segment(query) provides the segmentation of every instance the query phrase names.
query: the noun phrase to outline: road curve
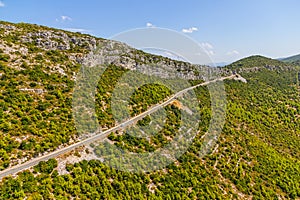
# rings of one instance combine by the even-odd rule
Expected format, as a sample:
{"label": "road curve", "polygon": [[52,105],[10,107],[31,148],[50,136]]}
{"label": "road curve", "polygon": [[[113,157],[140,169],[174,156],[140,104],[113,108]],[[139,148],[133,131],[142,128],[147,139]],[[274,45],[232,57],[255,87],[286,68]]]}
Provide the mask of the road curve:
{"label": "road curve", "polygon": [[102,132],[99,132],[92,136],[79,142],[75,143],[71,145],[39,157],[37,158],[32,159],[22,164],[17,165],[6,169],[2,171],[0,171],[0,180],[4,177],[15,174],[19,172],[34,166],[38,164],[38,163],[42,161],[46,161],[50,159],[66,153],[75,149],[81,146],[86,145],[98,140],[106,138],[110,133],[126,127],[143,118],[148,115],[153,113],[159,109],[167,105],[173,101],[176,98],[186,92],[200,86],[204,86],[214,82],[226,80],[224,79],[233,79],[241,76],[237,74],[238,75],[233,75],[216,79],[209,81],[190,87],[178,92],[162,103],[154,106],[149,109],[149,110],[142,113],[112,128]]}

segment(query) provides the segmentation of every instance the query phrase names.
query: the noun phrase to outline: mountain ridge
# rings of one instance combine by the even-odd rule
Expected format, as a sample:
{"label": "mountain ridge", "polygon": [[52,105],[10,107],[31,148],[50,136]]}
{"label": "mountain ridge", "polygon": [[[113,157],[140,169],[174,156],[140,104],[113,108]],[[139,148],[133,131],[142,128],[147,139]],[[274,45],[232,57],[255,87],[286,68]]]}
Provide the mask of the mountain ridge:
{"label": "mountain ridge", "polygon": [[251,55],[253,56],[246,57],[238,60],[226,66],[233,69],[235,69],[243,67],[257,67],[274,66],[287,66],[288,64],[277,60],[259,55]]}
{"label": "mountain ridge", "polygon": [[282,61],[288,63],[297,64],[295,65],[300,65],[300,54],[296,54],[298,55],[295,55],[288,57],[280,59]]}

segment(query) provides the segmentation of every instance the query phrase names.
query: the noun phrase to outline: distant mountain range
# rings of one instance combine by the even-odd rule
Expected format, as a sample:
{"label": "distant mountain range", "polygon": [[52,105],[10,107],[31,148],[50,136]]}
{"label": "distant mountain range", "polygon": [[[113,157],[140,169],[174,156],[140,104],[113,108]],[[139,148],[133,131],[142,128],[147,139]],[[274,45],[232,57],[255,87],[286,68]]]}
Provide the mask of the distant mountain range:
{"label": "distant mountain range", "polygon": [[217,63],[209,63],[206,65],[213,67],[223,67],[231,63],[227,62],[219,62]]}

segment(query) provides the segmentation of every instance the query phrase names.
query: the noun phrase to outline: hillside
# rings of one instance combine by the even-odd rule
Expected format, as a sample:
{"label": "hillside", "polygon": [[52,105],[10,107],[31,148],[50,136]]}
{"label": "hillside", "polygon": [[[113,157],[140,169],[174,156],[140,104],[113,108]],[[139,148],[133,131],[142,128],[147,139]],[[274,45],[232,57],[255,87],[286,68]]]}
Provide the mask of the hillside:
{"label": "hillside", "polygon": [[[1,37],[0,45],[1,105],[2,109],[1,114],[1,132],[0,137],[2,142],[3,156],[0,162],[0,170],[53,150],[66,143],[72,143],[78,140],[80,135],[76,134],[72,117],[72,91],[76,74],[89,53],[95,50],[97,46],[102,46],[105,52],[113,51],[119,57],[113,57],[107,70],[107,79],[100,79],[104,83],[99,83],[103,89],[103,96],[99,97],[106,100],[110,98],[108,94],[113,90],[113,85],[124,72],[138,69],[142,72],[155,73],[161,76],[179,76],[185,78],[195,79],[195,67],[187,63],[172,60],[164,57],[151,55],[132,48],[124,44],[90,36],[73,33],[41,26],[22,23],[16,24],[1,21],[0,26]],[[113,118],[109,117],[110,107],[102,104],[105,110],[98,109],[98,117],[104,129],[114,125]],[[162,68],[145,68],[150,65],[158,65]],[[171,72],[168,68],[175,69]]]}
{"label": "hillside", "polygon": [[[32,169],[25,170],[17,175],[4,178],[0,184],[0,199],[223,199],[300,199],[300,118],[299,84],[297,78],[298,69],[292,65],[260,56],[253,56],[238,61],[223,68],[215,68],[219,74],[230,74],[237,70],[249,83],[245,83],[229,80],[224,81],[227,94],[226,122],[214,150],[204,157],[199,156],[211,118],[211,102],[208,87],[198,87],[195,91],[199,104],[197,109],[202,119],[195,126],[198,132],[187,152],[165,168],[150,172],[130,173],[109,167],[99,159],[84,159],[86,155],[103,155],[111,153],[105,147],[112,143],[127,152],[152,152],[168,144],[174,137],[179,128],[182,108],[178,102],[165,107],[166,119],[160,131],[148,138],[138,137],[126,134],[126,130],[113,132],[105,142],[80,148],[61,157],[40,163]],[[117,123],[113,116],[111,101],[114,90],[122,76],[128,72],[141,68],[141,80],[154,73],[162,77],[181,77],[193,84],[201,82],[204,75],[198,72],[208,68],[145,53],[132,48],[125,44],[87,35],[23,23],[19,24],[0,22],[0,108],[0,171],[75,142],[81,139],[75,128],[72,112],[72,96],[78,72],[85,58],[99,45],[104,52],[114,52],[114,59],[101,75],[95,95],[96,105],[96,116],[103,131],[113,126]],[[170,88],[157,83],[136,88],[129,101],[129,108],[131,116],[138,114],[173,94]],[[150,116],[136,123],[141,126],[152,123]],[[113,158],[105,157],[113,163],[121,157]],[[148,68],[152,64],[159,64],[160,68]],[[66,166],[61,164],[67,162]]]}
{"label": "hillside", "polygon": [[299,55],[295,55],[290,57],[285,58],[284,57],[281,61],[288,63],[292,63],[298,65],[300,65],[300,53]]}
{"label": "hillside", "polygon": [[227,67],[232,69],[247,68],[253,68],[258,67],[256,68],[265,67],[277,67],[288,66],[288,64],[280,61],[269,58],[263,56],[258,55],[252,56],[245,58],[242,59],[232,63],[233,64],[227,65]]}

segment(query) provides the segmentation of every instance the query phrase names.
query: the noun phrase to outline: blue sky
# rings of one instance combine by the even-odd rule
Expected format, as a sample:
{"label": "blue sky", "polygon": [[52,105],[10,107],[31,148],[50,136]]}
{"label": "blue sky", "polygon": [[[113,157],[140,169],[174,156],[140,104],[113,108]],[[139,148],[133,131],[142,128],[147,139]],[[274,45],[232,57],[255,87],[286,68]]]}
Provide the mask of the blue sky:
{"label": "blue sky", "polygon": [[59,28],[82,31],[100,37],[108,38],[120,32],[136,28],[146,27],[152,25],[158,27],[166,28],[181,32],[189,36],[205,46],[210,51],[211,57],[215,62],[230,62],[246,56],[258,54],[274,58],[287,56],[300,53],[300,28],[299,24],[300,18],[300,1],[296,0],[189,0],[182,1],[176,0],[137,0],[81,1],[73,0],[68,1],[56,0],[48,1],[28,0],[24,1],[10,0],[0,0],[0,19],[5,21],[34,23]]}

